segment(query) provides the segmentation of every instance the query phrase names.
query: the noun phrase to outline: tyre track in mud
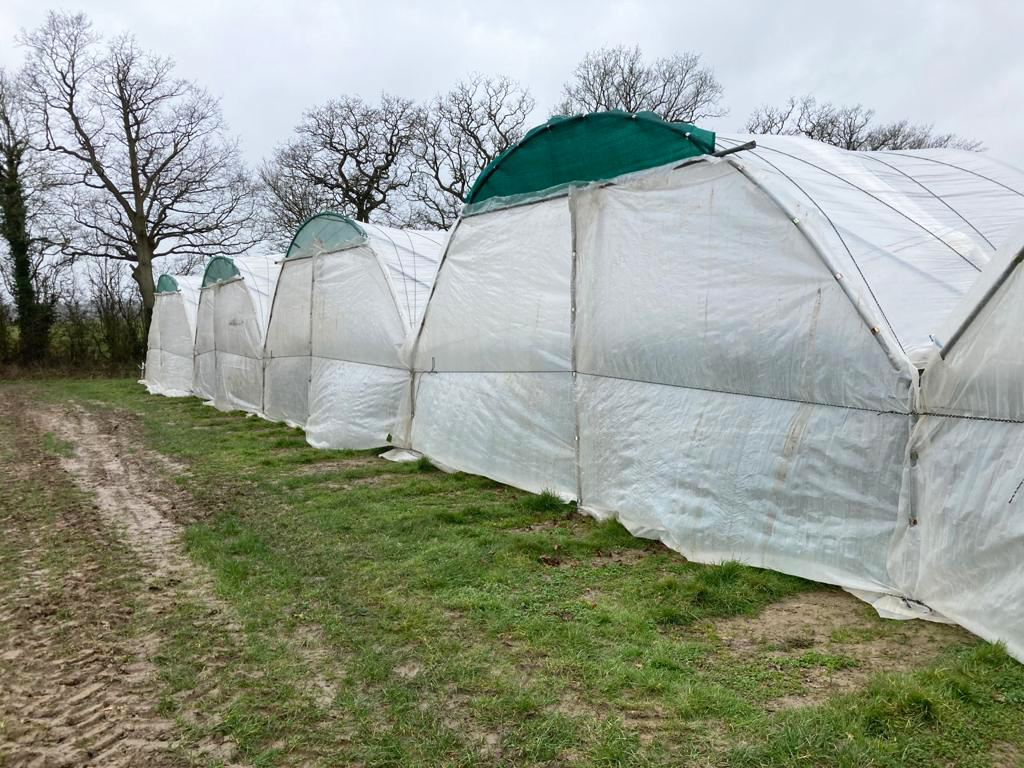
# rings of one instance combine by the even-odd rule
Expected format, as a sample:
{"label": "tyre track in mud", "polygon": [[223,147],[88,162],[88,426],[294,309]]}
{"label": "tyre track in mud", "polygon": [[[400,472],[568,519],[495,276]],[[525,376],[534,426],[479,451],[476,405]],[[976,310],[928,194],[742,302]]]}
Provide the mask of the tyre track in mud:
{"label": "tyre track in mud", "polygon": [[[180,528],[169,516],[180,499],[154,489],[166,474],[151,468],[163,459],[140,450],[118,420],[76,408],[41,408],[9,393],[0,393],[0,408],[14,428],[15,451],[3,464],[2,494],[11,500],[0,511],[0,529],[20,575],[0,598],[0,743],[0,764],[14,768],[33,766],[164,766],[232,760],[236,749],[227,737],[211,738],[186,748],[176,724],[158,712],[161,687],[153,661],[160,638],[134,633],[138,610],[145,624],[173,610],[183,596],[207,608],[206,626],[237,633],[228,608],[214,596],[209,576],[189,559],[182,546]],[[17,497],[27,486],[43,496],[52,518],[38,521],[23,513]],[[75,447],[58,457],[39,449],[46,433]],[[54,568],[54,546],[64,541],[77,555],[72,562]],[[130,552],[118,557],[110,540],[127,545]],[[61,487],[73,485],[85,494],[58,494]],[[209,690],[189,691],[189,699],[203,697]],[[125,593],[125,582],[133,583],[132,593]],[[224,662],[210,658],[211,667]]]}
{"label": "tyre track in mud", "polygon": [[[154,712],[155,694],[152,669],[146,658],[136,653],[125,634],[132,610],[101,582],[105,568],[97,562],[77,561],[70,570],[56,578],[43,563],[46,546],[32,546],[32,540],[43,541],[53,537],[92,537],[98,533],[84,514],[72,520],[65,518],[50,527],[32,526],[22,530],[18,548],[25,568],[14,589],[4,592],[0,614],[5,630],[0,646],[0,754],[9,766],[134,766],[143,761],[152,766],[174,765],[174,725]],[[6,518],[2,534],[11,535]]]}

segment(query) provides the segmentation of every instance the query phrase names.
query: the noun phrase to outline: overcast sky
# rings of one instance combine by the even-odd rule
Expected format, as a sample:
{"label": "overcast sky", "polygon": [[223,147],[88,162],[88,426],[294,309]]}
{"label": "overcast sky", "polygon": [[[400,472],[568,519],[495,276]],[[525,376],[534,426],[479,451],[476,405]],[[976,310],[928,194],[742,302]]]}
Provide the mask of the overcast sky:
{"label": "overcast sky", "polygon": [[[984,141],[992,155],[1024,169],[1024,48],[1019,37],[1024,25],[1024,4],[1018,0],[845,2],[618,2],[444,2],[252,0],[83,0],[77,4],[51,7],[86,12],[105,35],[131,30],[143,45],[177,60],[178,74],[193,79],[221,98],[226,117],[254,163],[288,136],[304,109],[344,92],[372,98],[383,90],[423,100],[469,73],[506,74],[529,86],[539,103],[533,121],[543,123],[577,61],[589,50],[606,45],[639,44],[649,58],[684,51],[699,52],[721,81],[729,115],[704,126],[724,132],[738,130],[755,107],[807,92],[838,103],[861,103],[874,109],[882,120],[906,118]],[[47,10],[46,0],[4,0],[0,6],[0,66],[18,66],[23,53],[13,42],[18,30],[39,25]]]}

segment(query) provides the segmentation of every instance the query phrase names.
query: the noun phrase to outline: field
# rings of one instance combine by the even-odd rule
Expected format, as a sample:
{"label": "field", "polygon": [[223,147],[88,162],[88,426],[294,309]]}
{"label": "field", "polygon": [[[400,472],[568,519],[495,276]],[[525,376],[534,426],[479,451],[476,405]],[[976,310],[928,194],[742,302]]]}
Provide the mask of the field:
{"label": "field", "polygon": [[1024,665],[956,627],[931,623],[882,621],[866,606],[840,590],[736,564],[699,566],[653,542],[633,538],[615,523],[596,523],[549,495],[529,495],[482,478],[440,472],[425,462],[394,465],[369,452],[325,452],[309,448],[299,431],[204,406],[198,400],[152,397],[128,380],[0,382],[0,766],[344,765],[363,766],[1018,766],[1024,761]]}

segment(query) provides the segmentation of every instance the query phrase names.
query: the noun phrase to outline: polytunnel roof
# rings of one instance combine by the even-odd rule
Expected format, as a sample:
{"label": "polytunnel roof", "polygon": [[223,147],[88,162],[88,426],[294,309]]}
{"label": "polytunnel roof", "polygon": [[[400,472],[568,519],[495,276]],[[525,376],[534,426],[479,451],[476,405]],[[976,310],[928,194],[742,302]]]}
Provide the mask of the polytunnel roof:
{"label": "polytunnel roof", "polygon": [[357,222],[338,212],[323,212],[312,217],[303,223],[293,238],[285,259],[291,259],[335,252],[365,244],[374,252],[390,286],[400,312],[410,325],[416,325],[422,316],[433,285],[440,259],[442,245],[448,233],[436,231],[392,228],[370,223]]}
{"label": "polytunnel roof", "polygon": [[367,242],[367,234],[360,224],[350,218],[339,213],[329,211],[316,214],[305,221],[296,232],[285,254],[285,258],[298,258],[316,253],[331,252]]}
{"label": "polytunnel roof", "polygon": [[[975,318],[984,306],[994,298],[999,288],[1024,261],[1024,219],[1011,231],[977,280],[946,319],[935,335],[938,343],[942,345],[943,356],[947,353],[958,337]],[[933,354],[940,353],[938,347]]]}
{"label": "polytunnel roof", "polygon": [[719,136],[717,142],[724,150],[754,139],[757,147],[729,159],[781,202],[790,216],[799,219],[844,277],[859,284],[858,292],[877,309],[880,324],[914,363],[924,363],[933,348],[932,336],[975,281],[993,254],[1024,215],[1024,173],[978,152],[947,149],[869,152],[847,151],[800,136]]}
{"label": "polytunnel roof", "polygon": [[197,305],[199,298],[199,293],[203,283],[203,276],[192,274],[175,275],[161,274],[158,280],[156,294],[179,294],[187,305]]}
{"label": "polytunnel roof", "polygon": [[524,194],[566,185],[607,179],[683,159],[713,152],[715,148],[715,134],[686,123],[668,122],[651,112],[631,113],[613,110],[566,117],[558,116],[531,130],[518,142],[503,152],[481,172],[466,198],[466,203],[479,203],[490,198]]}
{"label": "polytunnel roof", "polygon": [[179,286],[174,276],[166,274],[160,274],[156,287],[156,293],[174,293],[179,291]]}
{"label": "polytunnel roof", "polygon": [[232,257],[215,256],[207,264],[202,281],[202,289],[239,279],[252,300],[259,327],[265,331],[269,304],[280,270],[280,265],[275,257],[267,255],[246,255]]}
{"label": "polytunnel roof", "polygon": [[239,271],[232,258],[222,256],[215,256],[210,260],[205,269],[202,284],[204,288],[214,284],[224,282],[240,276]]}

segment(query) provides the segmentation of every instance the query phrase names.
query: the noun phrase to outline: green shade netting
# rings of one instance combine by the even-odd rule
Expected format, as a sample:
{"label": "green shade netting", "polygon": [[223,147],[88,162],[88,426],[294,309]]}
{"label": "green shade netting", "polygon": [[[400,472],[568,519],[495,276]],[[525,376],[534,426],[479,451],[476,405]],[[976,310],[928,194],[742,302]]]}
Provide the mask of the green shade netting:
{"label": "green shade netting", "polygon": [[162,274],[159,278],[156,287],[156,293],[173,293],[178,292],[179,288],[177,282],[173,276],[165,274]]}
{"label": "green shade netting", "polygon": [[367,238],[364,230],[355,221],[341,214],[333,212],[324,212],[307,219],[297,231],[286,253],[285,259],[301,257],[307,254],[311,246],[315,246],[315,252],[330,252],[366,242]]}
{"label": "green shade netting", "polygon": [[715,151],[715,134],[686,123],[666,122],[653,113],[643,112],[633,114],[621,111],[608,111],[570,117],[555,117],[526,134],[524,138],[501,154],[482,171],[466,198],[466,203],[478,203],[489,198],[518,195],[570,184],[602,180]]}
{"label": "green shade netting", "polygon": [[239,276],[239,272],[233,261],[229,258],[221,256],[215,256],[208,264],[204,273],[203,282],[203,287],[207,287],[211,285],[229,280]]}

